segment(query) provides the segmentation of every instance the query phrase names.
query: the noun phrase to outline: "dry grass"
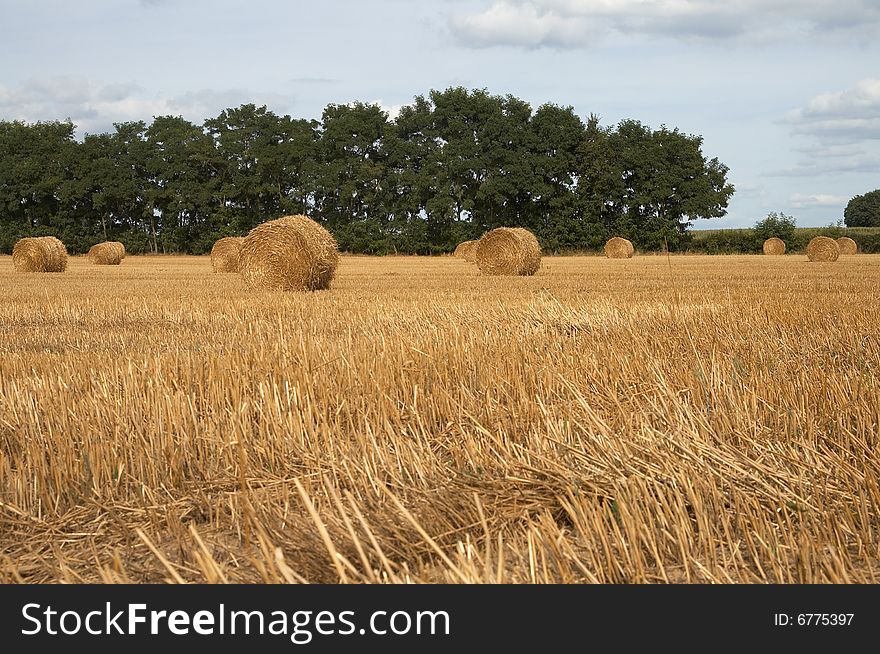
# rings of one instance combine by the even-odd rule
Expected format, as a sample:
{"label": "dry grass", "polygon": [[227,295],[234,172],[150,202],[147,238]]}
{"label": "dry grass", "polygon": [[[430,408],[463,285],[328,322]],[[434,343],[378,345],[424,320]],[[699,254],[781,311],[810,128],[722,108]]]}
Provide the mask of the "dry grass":
{"label": "dry grass", "polygon": [[7,256],[0,263],[0,581],[57,581],[566,582],[877,582],[880,569],[878,428],[880,409],[880,255],[845,258],[831,269],[788,257],[639,257],[624,267],[600,257],[547,258],[535,277],[487,277],[451,258],[342,258],[332,290],[306,294],[249,291],[238,276],[212,275],[206,258],[129,257],[124,267],[98,269],[74,258],[65,277],[16,275]]}

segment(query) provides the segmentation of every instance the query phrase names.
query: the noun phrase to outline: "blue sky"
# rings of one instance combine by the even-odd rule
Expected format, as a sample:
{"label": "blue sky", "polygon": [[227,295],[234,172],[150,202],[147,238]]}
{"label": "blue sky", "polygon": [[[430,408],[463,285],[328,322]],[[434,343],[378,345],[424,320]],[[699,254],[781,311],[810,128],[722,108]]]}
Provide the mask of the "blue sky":
{"label": "blue sky", "polygon": [[199,123],[228,107],[251,101],[296,117],[318,118],[326,104],[374,100],[394,115],[397,108],[433,88],[462,85],[522,97],[536,107],[545,102],[572,106],[582,118],[596,112],[604,125],[633,117],[656,128],[661,124],[704,136],[704,153],[727,164],[736,190],[726,218],[699,222],[697,227],[748,227],[772,210],[796,216],[799,226],[824,225],[840,219],[849,197],[880,188],[880,0],[489,0],[402,0],[294,2],[207,0],[102,0],[13,2],[0,0],[0,118],[34,121],[71,118],[82,133],[108,131],[114,122],[174,114]]}

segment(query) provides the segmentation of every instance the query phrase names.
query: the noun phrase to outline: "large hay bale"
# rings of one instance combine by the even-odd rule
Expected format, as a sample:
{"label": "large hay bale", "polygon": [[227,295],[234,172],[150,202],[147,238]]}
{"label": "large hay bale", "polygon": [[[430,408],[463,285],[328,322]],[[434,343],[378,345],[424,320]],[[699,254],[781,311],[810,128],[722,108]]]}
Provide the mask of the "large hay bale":
{"label": "large hay bale", "polygon": [[118,252],[120,261],[122,261],[126,256],[126,252],[124,244],[120,242],[116,241],[107,241],[107,243],[113,245]]}
{"label": "large hay bale", "polygon": [[28,237],[20,239],[13,247],[13,263],[15,271],[24,272],[63,272],[67,269],[68,257],[66,248],[62,242],[56,238],[47,236],[48,237]]}
{"label": "large hay bale", "polygon": [[786,245],[784,241],[776,237],[773,237],[766,239],[763,245],[763,253],[766,255],[783,255],[786,251]]}
{"label": "large hay bale", "polygon": [[836,241],[840,249],[840,255],[855,255],[858,251],[858,245],[851,237],[839,237]]}
{"label": "large hay bale", "polygon": [[833,262],[837,260],[840,254],[840,247],[836,241],[832,238],[824,236],[817,236],[810,241],[807,248],[807,255],[810,262]]}
{"label": "large hay bale", "polygon": [[607,241],[604,247],[604,251],[607,258],[618,259],[630,258],[633,256],[634,250],[631,242],[626,239],[619,237],[613,237]]}
{"label": "large hay bale", "polygon": [[474,240],[469,240],[458,244],[455,249],[454,254],[455,257],[462,258],[469,262],[475,262],[475,252],[478,241]]}
{"label": "large hay bale", "polygon": [[338,262],[337,243],[330,233],[320,225],[306,216],[293,215],[266,222],[252,229],[241,244],[239,259],[239,272],[248,286],[257,289],[295,290],[317,290],[329,288]]}
{"label": "large hay bale", "polygon": [[234,273],[239,271],[239,259],[241,246],[245,237],[225,237],[217,240],[212,248],[210,256],[213,272],[218,273]]}
{"label": "large hay bale", "polygon": [[51,236],[39,237],[45,242],[50,253],[49,262],[49,268],[46,272],[63,272],[67,269],[68,261],[68,254],[65,246],[61,240]]}
{"label": "large hay bale", "polygon": [[514,275],[527,276],[534,275],[541,265],[541,249],[536,237],[529,231],[523,228],[512,228],[500,227],[492,230],[483,235],[477,244],[475,251],[475,261],[479,269],[483,274],[492,275]]}
{"label": "large hay bale", "polygon": [[13,247],[12,258],[14,269],[18,272],[48,272],[50,253],[47,244],[39,238],[33,237],[25,237],[17,241]]}
{"label": "large hay bale", "polygon": [[96,244],[90,248],[87,255],[90,262],[95,265],[119,265],[124,255],[124,247],[121,243],[108,241]]}

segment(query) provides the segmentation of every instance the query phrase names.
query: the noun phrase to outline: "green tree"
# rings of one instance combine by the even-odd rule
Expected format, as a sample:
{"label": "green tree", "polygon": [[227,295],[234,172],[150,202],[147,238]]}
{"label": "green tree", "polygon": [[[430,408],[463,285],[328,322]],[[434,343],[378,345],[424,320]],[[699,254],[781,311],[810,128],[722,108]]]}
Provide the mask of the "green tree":
{"label": "green tree", "polygon": [[844,212],[844,222],[847,227],[880,227],[880,189],[878,189],[867,193],[853,197],[848,203]]}
{"label": "green tree", "polygon": [[760,245],[767,239],[775,237],[785,241],[787,246],[791,247],[792,240],[795,233],[796,225],[796,221],[794,217],[785,214],[781,212],[771,212],[763,219],[755,223],[752,229],[757,244]]}
{"label": "green tree", "polygon": [[316,182],[315,203],[317,217],[323,220],[334,233],[342,249],[364,252],[383,252],[389,247],[384,242],[384,227],[389,215],[387,202],[389,191],[386,175],[386,133],[389,129],[388,114],[377,105],[357,102],[349,105],[329,105],[322,114],[322,131],[319,144],[322,165]]}
{"label": "green tree", "polygon": [[685,134],[662,126],[655,131],[635,120],[624,120],[615,128],[601,128],[593,115],[588,123],[582,152],[583,162],[578,190],[586,222],[601,222],[609,233],[629,237],[637,247],[645,249],[661,249],[666,245],[674,249],[685,241],[686,231],[693,220],[723,216],[734,187],[725,180],[729,169],[715,158],[707,160],[702,153],[702,137]]}
{"label": "green tree", "polygon": [[210,216],[218,204],[217,176],[218,160],[213,140],[199,127],[180,117],[161,116],[156,118],[146,131],[147,152],[146,169],[150,182],[146,195],[147,203],[146,212],[150,227],[153,251],[201,253],[209,249],[212,241]]}

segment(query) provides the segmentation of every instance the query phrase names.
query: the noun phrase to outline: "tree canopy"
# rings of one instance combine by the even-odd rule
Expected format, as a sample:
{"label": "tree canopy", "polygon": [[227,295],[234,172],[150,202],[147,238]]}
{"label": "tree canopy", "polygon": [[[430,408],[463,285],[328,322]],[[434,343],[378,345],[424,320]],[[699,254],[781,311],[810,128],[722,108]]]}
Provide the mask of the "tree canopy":
{"label": "tree canopy", "polygon": [[855,197],[850,200],[845,209],[844,216],[844,221],[847,227],[880,227],[880,189],[878,189]]}
{"label": "tree canopy", "polygon": [[260,222],[291,213],[305,213],[328,227],[345,251],[371,253],[432,253],[450,251],[457,243],[499,226],[521,226],[532,230],[549,250],[595,249],[613,234],[628,237],[639,249],[679,248],[692,221],[724,215],[733,190],[725,165],[702,154],[702,138],[662,126],[655,130],[633,119],[605,127],[594,114],[583,120],[570,108],[547,103],[535,109],[519,98],[457,87],[418,96],[392,120],[379,105],[358,102],[327,105],[319,121],[280,116],[254,103],[228,109],[198,125],[178,116],[157,116],[150,122],[116,123],[112,132],[75,139],[76,127],[69,122],[0,121],[0,250],[7,252],[20,236],[52,234],[62,238],[72,252],[83,252],[98,240],[122,240],[130,251],[204,253],[220,236],[241,235]]}

